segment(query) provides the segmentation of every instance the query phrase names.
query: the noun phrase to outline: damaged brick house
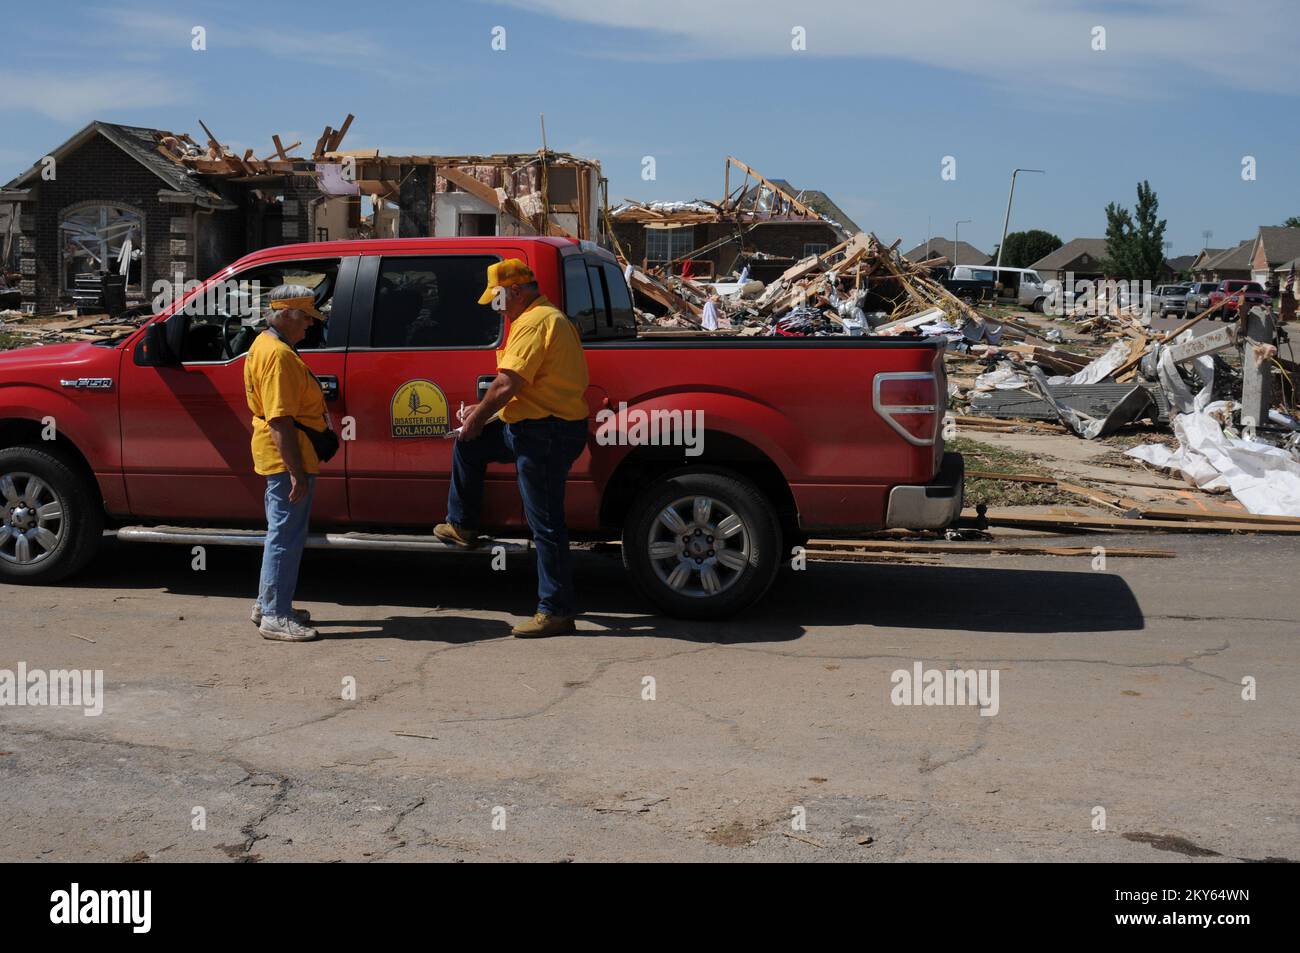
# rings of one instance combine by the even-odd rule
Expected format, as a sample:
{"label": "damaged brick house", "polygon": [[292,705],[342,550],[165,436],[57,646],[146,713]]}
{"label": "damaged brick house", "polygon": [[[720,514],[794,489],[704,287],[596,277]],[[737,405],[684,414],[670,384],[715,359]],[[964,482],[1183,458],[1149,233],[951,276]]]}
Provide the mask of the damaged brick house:
{"label": "damaged brick house", "polygon": [[[706,201],[642,203],[630,200],[610,212],[617,251],[629,261],[649,271],[667,271],[704,280],[724,276],[749,266],[751,278],[767,281],[778,276],[798,260],[824,252],[861,230],[823,191],[799,190],[783,179],[767,179],[734,157],[728,157],[724,177],[725,199],[719,203]],[[745,175],[734,192],[730,187],[733,166]]]}
{"label": "damaged brick house", "polygon": [[0,190],[0,209],[9,208],[16,226],[9,235],[16,261],[23,304],[43,314],[69,307],[88,281],[97,282],[106,274],[125,278],[127,304],[147,304],[159,295],[161,281],[204,279],[251,251],[277,244],[345,239],[539,233],[598,239],[604,186],[598,163],[556,152],[478,156],[382,156],[376,150],[340,151],[339,146],[353,119],[350,114],[338,130],[326,127],[308,158],[291,155],[300,142],[286,147],[273,135],[274,152],[260,160],[248,149],[241,155],[219,142],[205,126],[206,148],[183,133],[96,121],[89,124]]}
{"label": "damaged brick house", "polygon": [[155,282],[207,277],[245,252],[274,244],[306,240],[310,235],[311,204],[320,194],[306,160],[289,164],[301,166],[272,175],[219,177],[195,173],[160,150],[162,142],[179,140],[167,131],[93,121],[0,190],[0,204],[9,203],[18,211],[18,264],[23,301],[43,313],[70,306],[79,275],[125,274],[128,303],[146,303],[155,296]]}

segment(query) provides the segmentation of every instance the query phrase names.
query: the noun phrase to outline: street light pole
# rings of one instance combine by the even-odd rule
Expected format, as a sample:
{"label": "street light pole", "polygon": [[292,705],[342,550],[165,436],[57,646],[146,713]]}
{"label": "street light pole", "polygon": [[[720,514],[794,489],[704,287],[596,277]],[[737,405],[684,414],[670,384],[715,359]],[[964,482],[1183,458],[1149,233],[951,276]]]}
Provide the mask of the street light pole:
{"label": "street light pole", "polygon": [[995,267],[1000,268],[1009,222],[1009,218],[1013,200],[1016,176],[1021,171],[1045,174],[1045,170],[1015,168],[1012,174],[1007,206],[1005,216],[1001,242],[999,243],[997,259]]}
{"label": "street light pole", "polygon": [[969,224],[973,220],[960,220],[955,223],[955,230],[953,248],[953,258],[951,266],[954,273],[958,263],[958,252],[959,230],[960,224],[966,223]]}

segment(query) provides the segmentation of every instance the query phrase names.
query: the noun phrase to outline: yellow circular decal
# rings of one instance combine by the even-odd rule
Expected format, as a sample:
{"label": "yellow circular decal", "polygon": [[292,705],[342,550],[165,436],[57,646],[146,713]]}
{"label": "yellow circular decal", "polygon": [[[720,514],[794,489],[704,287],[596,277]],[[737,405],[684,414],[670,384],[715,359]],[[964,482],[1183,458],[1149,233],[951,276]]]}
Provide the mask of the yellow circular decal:
{"label": "yellow circular decal", "polygon": [[391,431],[394,438],[441,437],[449,431],[449,416],[447,400],[439,387],[431,381],[419,379],[403,383],[393,396],[390,408]]}

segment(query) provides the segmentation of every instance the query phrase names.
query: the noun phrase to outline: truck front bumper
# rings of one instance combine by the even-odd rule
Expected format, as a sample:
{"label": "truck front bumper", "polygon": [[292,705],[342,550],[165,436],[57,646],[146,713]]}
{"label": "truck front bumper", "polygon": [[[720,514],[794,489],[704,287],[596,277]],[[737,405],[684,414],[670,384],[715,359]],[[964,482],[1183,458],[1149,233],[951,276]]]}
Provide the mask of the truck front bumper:
{"label": "truck front bumper", "polygon": [[964,460],[960,453],[949,452],[944,454],[939,472],[930,483],[923,485],[906,485],[894,487],[889,493],[884,528],[937,529],[951,525],[960,515],[963,502],[964,474]]}

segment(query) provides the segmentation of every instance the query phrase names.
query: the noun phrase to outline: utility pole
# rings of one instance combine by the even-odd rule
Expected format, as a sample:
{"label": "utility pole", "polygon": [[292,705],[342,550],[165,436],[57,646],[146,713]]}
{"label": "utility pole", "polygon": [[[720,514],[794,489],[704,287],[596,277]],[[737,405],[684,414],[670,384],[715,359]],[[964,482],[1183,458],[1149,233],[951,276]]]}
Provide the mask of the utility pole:
{"label": "utility pole", "polygon": [[999,244],[997,258],[995,267],[1000,268],[1009,222],[1009,218],[1013,200],[1016,176],[1021,171],[1045,174],[1045,170],[1015,168],[1012,173],[1010,187],[1001,240]]}
{"label": "utility pole", "polygon": [[954,271],[958,263],[958,250],[959,230],[960,224],[966,223],[969,224],[973,220],[960,220],[955,223],[955,230],[953,246],[953,258],[951,266]]}

